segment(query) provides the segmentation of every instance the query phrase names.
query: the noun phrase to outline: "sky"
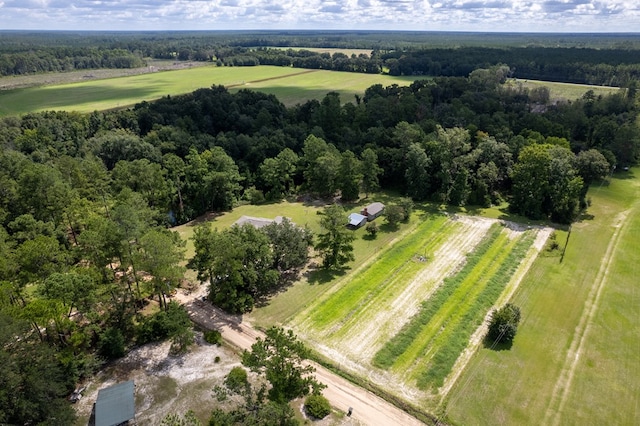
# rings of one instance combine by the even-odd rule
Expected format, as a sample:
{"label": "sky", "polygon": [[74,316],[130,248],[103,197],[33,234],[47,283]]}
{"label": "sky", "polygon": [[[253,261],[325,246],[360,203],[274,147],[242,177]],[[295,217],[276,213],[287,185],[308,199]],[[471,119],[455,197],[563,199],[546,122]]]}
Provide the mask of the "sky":
{"label": "sky", "polygon": [[246,30],[266,29],[273,30],[296,29],[452,31],[527,32],[640,32],[640,0],[0,0],[0,29],[59,30]]}

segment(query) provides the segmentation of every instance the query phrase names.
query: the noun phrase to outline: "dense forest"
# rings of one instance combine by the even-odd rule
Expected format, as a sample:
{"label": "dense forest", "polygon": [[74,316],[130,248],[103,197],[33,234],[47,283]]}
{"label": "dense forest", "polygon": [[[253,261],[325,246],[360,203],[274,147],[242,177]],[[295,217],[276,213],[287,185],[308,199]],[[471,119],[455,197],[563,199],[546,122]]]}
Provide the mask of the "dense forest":
{"label": "dense forest", "polygon": [[[121,356],[129,346],[171,336],[178,351],[190,341],[187,313],[166,298],[182,281],[184,255],[181,240],[167,227],[192,220],[206,212],[228,210],[241,203],[265,203],[300,196],[354,201],[363,193],[389,189],[414,199],[458,206],[495,204],[508,201],[513,212],[535,219],[571,223],[589,202],[585,199],[588,186],[618,168],[635,164],[640,156],[640,130],[637,125],[638,101],[635,86],[611,96],[597,97],[591,92],[572,102],[553,102],[548,90],[502,85],[511,70],[507,64],[475,69],[463,77],[438,77],[416,81],[408,86],[373,86],[352,102],[335,93],[288,109],[273,96],[247,90],[231,93],[221,85],[136,106],[130,109],[82,114],[53,111],[0,119],[0,344],[0,388],[14,391],[0,393],[0,423],[35,424],[56,414],[61,424],[70,424],[73,413],[61,398],[104,360]],[[232,312],[249,311],[257,300],[275,290],[306,262],[313,236],[306,230],[297,230],[286,222],[261,231],[246,227],[216,232],[199,227],[195,241],[198,255],[188,265],[215,284],[210,299]],[[141,316],[141,309],[153,299],[159,308],[154,315]],[[249,265],[253,268],[225,269],[229,265]],[[235,247],[222,254],[216,247]]]}
{"label": "dense forest", "polygon": [[[302,68],[412,76],[449,76],[466,77],[475,69],[507,64],[516,78],[624,87],[640,79],[640,38],[636,35],[605,35],[595,38],[589,35],[571,35],[509,34],[498,37],[488,34],[456,33],[433,33],[355,32],[351,33],[293,32],[188,32],[92,33],[88,32],[32,33],[0,31],[0,76],[105,68],[136,68],[146,65],[145,58],[184,61],[216,62],[220,66],[278,65]],[[325,48],[362,49],[369,52],[348,55],[340,52],[331,53],[308,50],[319,47]]]}

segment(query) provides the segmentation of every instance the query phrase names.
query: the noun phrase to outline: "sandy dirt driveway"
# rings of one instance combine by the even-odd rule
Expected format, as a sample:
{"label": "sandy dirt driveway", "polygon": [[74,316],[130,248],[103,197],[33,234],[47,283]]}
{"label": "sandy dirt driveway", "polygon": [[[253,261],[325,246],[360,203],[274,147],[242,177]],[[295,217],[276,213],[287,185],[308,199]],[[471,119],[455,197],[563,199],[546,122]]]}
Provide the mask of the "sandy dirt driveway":
{"label": "sandy dirt driveway", "polygon": [[[317,364],[309,362],[316,370],[316,378],[328,387],[322,392],[336,410],[346,411],[351,407],[353,411],[352,418],[365,425],[393,426],[397,425],[408,426],[425,424],[381,398],[370,392],[357,386]],[[254,329],[239,317],[228,315],[208,303],[195,297],[190,300],[183,300],[185,307],[195,323],[206,329],[218,329],[226,341],[242,350],[249,349],[258,337],[264,338],[264,334]]]}

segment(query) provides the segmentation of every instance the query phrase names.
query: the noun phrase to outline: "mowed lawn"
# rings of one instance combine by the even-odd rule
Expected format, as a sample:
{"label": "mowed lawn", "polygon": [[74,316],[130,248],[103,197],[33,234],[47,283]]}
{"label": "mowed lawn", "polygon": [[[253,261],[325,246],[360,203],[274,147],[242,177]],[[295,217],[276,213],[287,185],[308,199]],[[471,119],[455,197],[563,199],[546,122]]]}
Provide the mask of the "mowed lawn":
{"label": "mowed lawn", "polygon": [[197,89],[220,85],[226,86],[233,92],[244,88],[257,90],[276,95],[285,105],[290,106],[312,99],[322,99],[328,92],[335,91],[340,93],[343,101],[354,101],[354,94],[362,95],[367,88],[377,83],[387,86],[395,83],[403,86],[414,80],[414,77],[394,77],[386,75],[353,73],[268,66],[246,67],[226,67],[205,66],[179,70],[166,71],[130,76],[92,80],[83,82],[0,91],[0,116],[15,115],[31,112],[54,110],[77,111],[83,113],[131,106],[142,101],[150,101],[169,95],[173,96],[192,92]]}
{"label": "mowed lawn", "polygon": [[[558,257],[538,257],[511,301],[522,308],[522,318],[518,333],[511,349],[498,351],[482,348],[476,353],[450,393],[441,410],[443,416],[455,424],[476,425],[490,424],[521,425],[556,424],[640,424],[640,292],[638,288],[640,219],[640,170],[636,169],[613,177],[610,184],[591,188],[592,205],[584,218],[573,226],[563,263]],[[559,240],[563,245],[566,233]]]}

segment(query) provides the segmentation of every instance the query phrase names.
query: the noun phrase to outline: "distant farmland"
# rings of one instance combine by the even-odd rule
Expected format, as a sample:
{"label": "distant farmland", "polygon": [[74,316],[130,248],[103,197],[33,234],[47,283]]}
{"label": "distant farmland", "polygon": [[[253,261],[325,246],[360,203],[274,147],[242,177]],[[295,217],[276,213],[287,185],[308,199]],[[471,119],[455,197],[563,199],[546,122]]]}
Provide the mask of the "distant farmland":
{"label": "distant farmland", "polygon": [[386,75],[339,72],[322,70],[309,70],[270,66],[244,67],[226,67],[204,66],[191,68],[104,79],[92,79],[80,82],[32,87],[0,91],[0,116],[15,115],[31,112],[50,110],[78,111],[82,113],[131,106],[142,101],[150,101],[169,95],[174,96],[217,85],[227,86],[232,92],[245,88],[256,90],[276,95],[285,105],[292,106],[310,99],[320,99],[332,91],[340,93],[343,101],[352,101],[355,94],[363,94],[366,89],[375,84],[386,86],[393,84],[406,85],[416,77],[394,77]]}
{"label": "distant farmland", "polygon": [[[235,67],[195,66],[187,68],[152,72],[154,66],[144,70],[95,70],[87,74],[75,72],[0,79],[0,103],[0,117],[49,110],[77,111],[82,113],[128,107],[143,101],[152,101],[168,95],[174,96],[217,85],[225,85],[231,92],[243,89],[251,89],[274,95],[288,107],[314,99],[321,100],[328,92],[339,92],[342,102],[353,102],[355,94],[362,95],[366,89],[375,84],[386,86],[394,84],[407,85],[420,77],[412,76],[397,77],[378,74],[368,74],[269,66]],[[526,87],[531,88],[543,85],[549,87],[551,99],[573,99],[581,97],[587,90],[593,90],[596,95],[603,95],[615,92],[617,88],[533,81],[520,82]]]}

